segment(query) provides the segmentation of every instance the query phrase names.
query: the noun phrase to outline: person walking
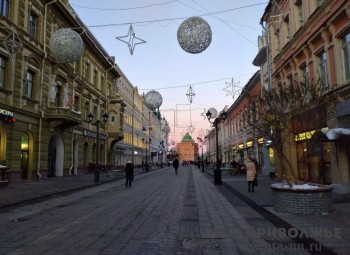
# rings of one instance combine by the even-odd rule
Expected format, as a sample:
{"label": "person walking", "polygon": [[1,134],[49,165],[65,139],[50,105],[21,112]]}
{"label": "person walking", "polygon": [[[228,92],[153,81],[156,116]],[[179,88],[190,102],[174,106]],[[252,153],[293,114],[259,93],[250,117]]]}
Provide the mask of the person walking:
{"label": "person walking", "polygon": [[257,171],[255,165],[255,164],[251,155],[249,154],[245,162],[246,172],[246,176],[248,183],[248,191],[250,192],[254,192],[254,187],[253,182],[256,177]]}
{"label": "person walking", "polygon": [[238,173],[238,164],[234,156],[233,159],[231,163],[230,162],[231,169],[232,167],[231,171],[231,175],[234,174],[232,175],[237,175]]}
{"label": "person walking", "polygon": [[175,172],[177,176],[179,164],[179,161],[176,157],[173,162],[173,167],[175,168]]}
{"label": "person walking", "polygon": [[131,161],[128,161],[125,167],[126,186],[126,188],[129,187],[131,187],[131,182],[133,181],[134,171],[134,167]]}

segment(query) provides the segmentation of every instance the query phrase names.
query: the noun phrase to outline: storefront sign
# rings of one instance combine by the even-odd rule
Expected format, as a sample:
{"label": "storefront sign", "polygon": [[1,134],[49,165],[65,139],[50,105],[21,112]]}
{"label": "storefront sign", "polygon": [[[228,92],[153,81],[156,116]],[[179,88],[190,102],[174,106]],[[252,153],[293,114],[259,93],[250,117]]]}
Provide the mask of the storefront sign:
{"label": "storefront sign", "polygon": [[348,115],[350,115],[350,99],[348,99],[341,102],[336,105],[336,117],[340,117]]}
{"label": "storefront sign", "polygon": [[248,148],[250,147],[253,147],[253,141],[248,141],[247,140],[246,145]]}
{"label": "storefront sign", "polygon": [[244,149],[244,144],[239,144],[238,147],[238,149]]}
{"label": "storefront sign", "polygon": [[264,144],[264,138],[259,138],[258,140],[258,144]]}
{"label": "storefront sign", "polygon": [[[93,138],[97,138],[97,132],[89,131],[90,130],[85,130],[84,132],[84,136]],[[99,140],[106,140],[107,138],[107,136],[103,134],[99,134]]]}
{"label": "storefront sign", "polygon": [[14,116],[13,112],[9,111],[5,109],[0,108],[0,115],[2,115],[8,117],[13,117]]}

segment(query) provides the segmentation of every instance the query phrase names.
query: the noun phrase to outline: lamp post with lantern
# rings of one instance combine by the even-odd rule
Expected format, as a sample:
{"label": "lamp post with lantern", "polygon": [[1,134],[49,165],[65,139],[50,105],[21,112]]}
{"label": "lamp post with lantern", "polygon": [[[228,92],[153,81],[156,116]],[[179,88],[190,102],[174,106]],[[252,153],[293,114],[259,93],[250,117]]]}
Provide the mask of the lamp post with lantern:
{"label": "lamp post with lantern", "polygon": [[[106,112],[102,116],[102,121],[100,120],[96,120],[95,124],[96,126],[96,159],[94,175],[94,182],[95,184],[99,184],[100,182],[100,176],[99,157],[99,148],[100,144],[99,137],[99,131],[101,123],[102,125],[106,124],[109,116]],[[94,116],[91,112],[88,116],[88,119],[91,124],[93,122]]]}
{"label": "lamp post with lantern", "polygon": [[200,145],[201,147],[202,152],[201,150],[202,156],[202,163],[201,161],[202,165],[202,172],[204,172],[204,156],[203,151],[204,141],[201,137],[197,137],[198,142],[202,145]]}
{"label": "lamp post with lantern", "polygon": [[[225,111],[221,111],[218,115],[216,109],[212,108],[211,108],[207,111],[206,116],[208,120],[208,121],[214,125],[216,138],[216,167],[214,171],[214,181],[215,185],[219,185],[222,184],[221,171],[220,166],[221,168],[221,159],[219,158],[219,154],[218,135],[218,130],[219,124],[224,122],[226,119],[227,114]],[[214,119],[213,121],[211,120]]]}

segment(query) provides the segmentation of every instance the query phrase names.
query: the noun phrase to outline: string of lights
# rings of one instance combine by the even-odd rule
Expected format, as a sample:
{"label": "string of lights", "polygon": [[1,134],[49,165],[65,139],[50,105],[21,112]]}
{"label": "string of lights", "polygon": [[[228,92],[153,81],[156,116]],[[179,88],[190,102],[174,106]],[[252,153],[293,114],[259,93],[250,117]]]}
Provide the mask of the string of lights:
{"label": "string of lights", "polygon": [[[145,21],[138,21],[122,23],[100,24],[102,25],[88,25],[87,27],[93,28],[98,27],[118,26],[122,26],[126,25],[135,24],[133,25],[140,24],[150,23],[168,21],[183,20],[188,18],[190,17],[176,17],[174,18],[170,18],[160,19]],[[211,12],[198,15],[198,16],[202,17],[206,16],[210,16],[223,13],[234,11],[238,10],[252,7],[261,5],[265,5],[268,3],[266,2],[262,2],[264,3],[260,3],[243,6],[227,9],[219,11]]]}
{"label": "string of lights", "polygon": [[151,7],[165,5],[170,4],[178,1],[176,0],[171,1],[162,3],[160,3],[153,4],[142,6],[133,7],[125,8],[106,8],[90,7],[73,4],[69,4],[72,6],[78,7],[80,8],[96,10],[103,11],[125,11],[139,9],[143,9]]}
{"label": "string of lights", "polygon": [[[157,88],[155,89],[160,90],[173,89],[183,87],[188,87],[189,85],[190,84],[193,86],[196,85],[202,85],[210,83],[224,81],[229,79],[236,78],[249,75],[251,75],[254,73],[246,73],[248,74],[244,74],[233,77],[217,79],[215,80],[206,81],[195,83],[187,83],[186,85],[171,86],[165,87]],[[154,89],[155,88],[149,89],[150,88],[147,88],[143,89],[138,89],[141,91],[146,91]],[[243,86],[237,86],[237,88],[243,88]]]}

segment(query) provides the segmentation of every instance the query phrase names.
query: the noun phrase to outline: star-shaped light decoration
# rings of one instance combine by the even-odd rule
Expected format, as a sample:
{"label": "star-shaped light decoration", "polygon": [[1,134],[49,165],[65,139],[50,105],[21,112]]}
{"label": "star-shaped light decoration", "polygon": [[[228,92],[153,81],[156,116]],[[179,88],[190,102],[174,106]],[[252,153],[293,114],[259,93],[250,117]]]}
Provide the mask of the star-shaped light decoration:
{"label": "star-shaped light decoration", "polygon": [[231,95],[234,100],[235,94],[235,90],[238,86],[240,82],[236,82],[235,84],[233,77],[230,83],[229,82],[225,82],[226,86],[223,90],[226,91],[226,96],[227,96]]}
{"label": "star-shaped light decoration", "polygon": [[207,119],[206,114],[207,112],[205,108],[204,107],[204,112],[201,113],[201,117],[202,115],[205,121]]}
{"label": "star-shaped light decoration", "polygon": [[[139,38],[135,36],[135,33],[133,29],[132,25],[130,25],[128,35],[124,36],[116,37],[116,39],[121,41],[127,44],[129,48],[130,53],[132,56],[136,45],[146,43],[146,41]],[[122,39],[124,38],[128,38],[128,40]]]}
{"label": "star-shaped light decoration", "polygon": [[195,130],[196,129],[192,124],[190,126],[189,124],[187,131],[188,129],[188,132],[192,134]]}
{"label": "star-shaped light decoration", "polygon": [[191,86],[190,84],[190,87],[187,93],[186,94],[186,95],[190,102],[191,104],[193,101],[193,99],[195,95],[194,91]]}
{"label": "star-shaped light decoration", "polygon": [[16,31],[13,28],[13,30],[2,42],[2,43],[5,47],[9,55],[10,54],[13,58],[13,55],[16,55],[18,51],[19,51],[22,49],[23,45]]}

